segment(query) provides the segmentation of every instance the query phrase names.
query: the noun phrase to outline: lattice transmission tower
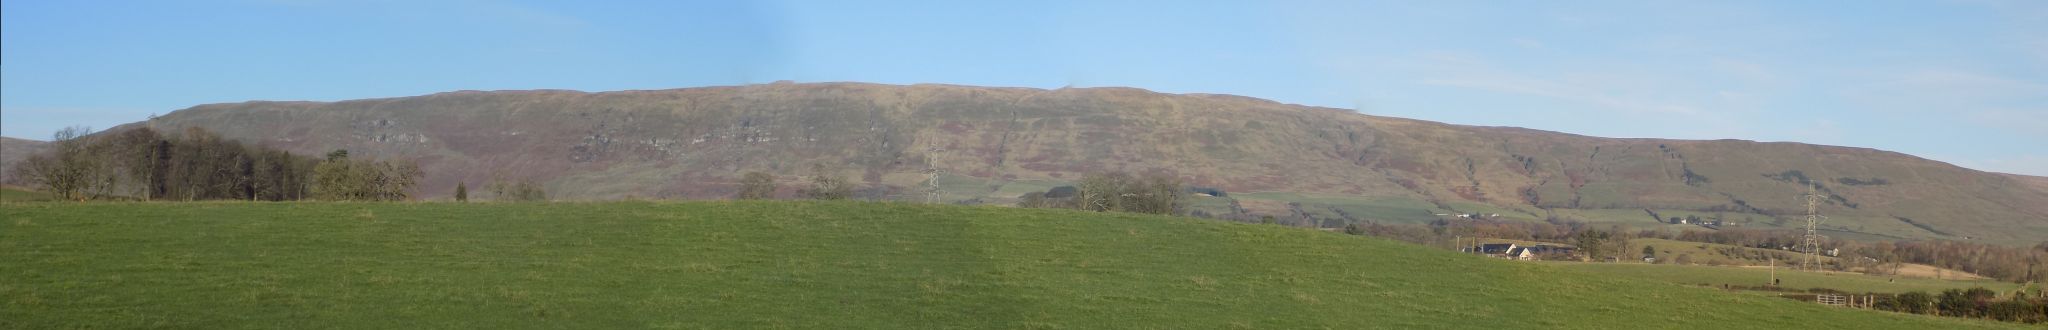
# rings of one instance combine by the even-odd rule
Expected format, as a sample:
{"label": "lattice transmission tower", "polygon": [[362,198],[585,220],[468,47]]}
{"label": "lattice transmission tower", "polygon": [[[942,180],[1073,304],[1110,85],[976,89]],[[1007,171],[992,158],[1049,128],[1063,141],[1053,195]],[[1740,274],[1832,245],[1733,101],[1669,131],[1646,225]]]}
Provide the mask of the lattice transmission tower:
{"label": "lattice transmission tower", "polygon": [[1817,214],[1818,206],[1826,198],[1817,193],[1817,183],[1810,183],[1808,193],[1802,196],[1806,203],[1806,230],[1801,246],[1805,255],[1800,268],[1811,271],[1818,269],[1820,260],[1819,255],[1819,241],[1822,236],[1818,234],[1817,227],[1826,221],[1827,217]]}
{"label": "lattice transmission tower", "polygon": [[943,193],[938,181],[938,179],[947,172],[938,164],[943,160],[946,150],[940,147],[932,146],[927,149],[926,159],[927,167],[925,171],[928,175],[926,201],[933,204],[940,203]]}

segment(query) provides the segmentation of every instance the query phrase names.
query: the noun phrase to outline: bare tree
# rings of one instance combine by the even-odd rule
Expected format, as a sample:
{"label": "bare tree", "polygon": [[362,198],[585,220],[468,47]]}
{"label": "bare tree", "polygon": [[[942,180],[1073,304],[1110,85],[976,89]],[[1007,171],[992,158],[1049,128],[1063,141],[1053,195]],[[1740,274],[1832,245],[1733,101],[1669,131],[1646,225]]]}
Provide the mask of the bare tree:
{"label": "bare tree", "polygon": [[104,183],[101,161],[92,154],[91,145],[86,138],[91,132],[90,128],[79,126],[72,126],[60,130],[53,134],[53,145],[49,152],[22,160],[17,174],[30,183],[40,185],[59,198],[70,200],[85,200],[95,192],[110,185]]}
{"label": "bare tree", "polygon": [[826,200],[843,200],[852,196],[852,185],[846,176],[827,169],[823,164],[815,164],[812,170],[811,185],[802,192],[804,196],[811,199]]}

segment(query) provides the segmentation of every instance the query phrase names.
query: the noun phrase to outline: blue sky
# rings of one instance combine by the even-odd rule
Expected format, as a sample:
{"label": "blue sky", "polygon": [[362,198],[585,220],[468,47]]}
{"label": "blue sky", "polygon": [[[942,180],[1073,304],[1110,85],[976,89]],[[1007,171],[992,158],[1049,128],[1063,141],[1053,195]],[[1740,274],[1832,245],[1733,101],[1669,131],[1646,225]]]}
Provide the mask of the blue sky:
{"label": "blue sky", "polygon": [[1129,86],[1174,93],[1225,93],[1459,124],[1516,126],[1597,136],[1790,141],[1894,150],[1984,170],[2048,176],[2048,1],[1573,1],[1209,2],[1199,1],[659,2],[423,0],[67,1],[10,0],[0,4],[0,136],[43,139],[63,125],[107,127],[199,104],[253,100],[334,100],[415,95],[454,90],[565,89],[596,91],[762,83],[781,80],[1059,87]]}

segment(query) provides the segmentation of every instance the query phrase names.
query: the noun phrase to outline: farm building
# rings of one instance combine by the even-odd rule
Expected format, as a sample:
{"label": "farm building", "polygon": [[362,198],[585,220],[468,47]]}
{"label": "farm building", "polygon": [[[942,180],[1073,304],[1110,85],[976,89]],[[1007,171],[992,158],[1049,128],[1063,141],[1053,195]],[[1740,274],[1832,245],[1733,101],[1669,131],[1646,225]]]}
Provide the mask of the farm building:
{"label": "farm building", "polygon": [[1577,251],[1574,247],[1542,244],[1525,246],[1520,244],[1504,243],[1496,244],[1483,244],[1465,249],[1465,251],[1473,251],[1482,254],[1499,258],[1519,260],[1535,260],[1540,259],[1547,255],[1570,255]]}

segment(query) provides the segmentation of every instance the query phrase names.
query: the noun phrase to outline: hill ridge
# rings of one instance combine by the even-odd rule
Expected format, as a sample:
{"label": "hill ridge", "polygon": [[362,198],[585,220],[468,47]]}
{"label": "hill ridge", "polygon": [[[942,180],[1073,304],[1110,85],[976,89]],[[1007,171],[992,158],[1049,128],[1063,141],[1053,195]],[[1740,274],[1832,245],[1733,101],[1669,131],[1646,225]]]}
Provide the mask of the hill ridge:
{"label": "hill ridge", "polygon": [[[1328,227],[1365,221],[1420,222],[1438,213],[1496,213],[1533,220],[1551,217],[1594,218],[1601,209],[1668,209],[1720,213],[1762,228],[1797,210],[1796,197],[1807,183],[1820,183],[1831,197],[1825,212],[1838,219],[1831,229],[1898,237],[1979,239],[2018,244],[2048,236],[2048,188],[2025,180],[1879,149],[1782,142],[1597,137],[1525,128],[1473,126],[1364,114],[1344,109],[1286,104],[1252,97],[1197,93],[1174,94],[1124,87],[1042,89],[931,84],[782,83],[624,91],[457,91],[416,96],[325,102],[250,102],[197,106],[158,117],[157,128],[203,126],[230,137],[310,154],[345,148],[364,155],[418,159],[429,174],[422,185],[424,196],[445,196],[460,181],[474,185],[497,178],[546,181],[551,195],[574,199],[641,197],[717,198],[730,195],[739,174],[757,170],[794,178],[814,164],[825,164],[862,182],[865,196],[885,198],[919,195],[933,148],[946,150],[937,166],[949,169],[948,199],[1003,203],[1027,190],[1069,182],[1086,173],[1115,170],[1173,172],[1193,184],[1235,191],[1292,192],[1344,200],[1317,204],[1301,198],[1243,201],[1207,210],[1227,216],[1290,215],[1297,224]],[[1894,219],[1905,217],[1952,235],[1937,235]]]}

